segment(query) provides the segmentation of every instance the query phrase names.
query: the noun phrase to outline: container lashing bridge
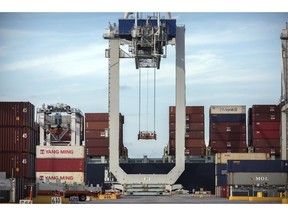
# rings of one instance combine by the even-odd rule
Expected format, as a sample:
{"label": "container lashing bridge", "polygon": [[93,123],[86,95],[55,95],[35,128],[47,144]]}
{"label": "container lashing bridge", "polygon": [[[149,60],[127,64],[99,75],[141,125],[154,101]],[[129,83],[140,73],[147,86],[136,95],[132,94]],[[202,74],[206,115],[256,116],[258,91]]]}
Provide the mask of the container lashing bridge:
{"label": "container lashing bridge", "polygon": [[[185,169],[185,109],[186,105],[185,98],[185,26],[176,26],[176,19],[171,18],[171,13],[166,13],[162,18],[159,13],[154,13],[144,18],[140,17],[138,13],[133,13],[129,12],[125,14],[123,19],[119,19],[117,24],[110,25],[104,32],[103,37],[109,40],[109,48],[105,50],[105,55],[109,60],[109,170],[117,180],[118,184],[114,184],[114,188],[121,190],[123,194],[131,194],[135,195],[140,194],[151,195],[170,194],[175,189],[180,187],[174,184]],[[152,139],[156,140],[155,123],[155,108],[156,70],[160,69],[161,58],[166,58],[168,45],[175,45],[176,51],[176,133],[175,142],[176,140],[175,165],[167,174],[127,174],[119,165],[119,98],[120,76],[119,72],[120,58],[134,58],[136,70],[139,70],[139,128],[138,139]],[[146,130],[141,130],[140,126],[141,116],[141,69],[154,69],[154,131],[149,131],[147,126]]]}

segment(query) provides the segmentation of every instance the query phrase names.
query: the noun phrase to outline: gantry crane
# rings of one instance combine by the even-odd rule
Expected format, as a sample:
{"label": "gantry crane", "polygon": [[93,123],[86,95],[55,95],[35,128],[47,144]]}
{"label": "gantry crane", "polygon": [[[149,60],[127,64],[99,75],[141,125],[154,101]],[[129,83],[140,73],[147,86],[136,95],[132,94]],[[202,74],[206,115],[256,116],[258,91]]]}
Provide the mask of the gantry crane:
{"label": "gantry crane", "polygon": [[282,48],[281,47],[282,64],[281,85],[281,106],[282,104],[281,113],[281,159],[283,160],[287,160],[288,158],[288,148],[287,144],[288,126],[288,120],[287,116],[288,112],[288,23],[286,23],[286,29],[283,29],[280,36]]}
{"label": "gantry crane", "polygon": [[[108,29],[104,31],[103,38],[109,40],[109,47],[105,52],[106,57],[109,58],[109,153],[109,170],[120,184],[116,187],[124,192],[131,188],[138,186],[143,189],[144,184],[147,189],[156,188],[159,193],[164,194],[159,189],[160,187],[169,193],[173,190],[173,186],[184,170],[185,168],[185,111],[186,104],[185,97],[185,26],[176,26],[176,19],[171,18],[171,14],[167,13],[165,17],[161,18],[159,13],[143,18],[139,17],[139,13],[125,13],[124,19],[119,19],[118,24],[110,25]],[[135,69],[148,68],[160,69],[161,58],[166,58],[167,46],[171,44],[176,46],[176,142],[175,165],[168,174],[127,174],[119,165],[119,86],[119,72],[120,58],[135,58]],[[156,139],[156,133],[149,134],[145,131],[139,131],[138,138],[143,139],[151,138]],[[128,52],[120,47],[125,45],[128,46]]]}

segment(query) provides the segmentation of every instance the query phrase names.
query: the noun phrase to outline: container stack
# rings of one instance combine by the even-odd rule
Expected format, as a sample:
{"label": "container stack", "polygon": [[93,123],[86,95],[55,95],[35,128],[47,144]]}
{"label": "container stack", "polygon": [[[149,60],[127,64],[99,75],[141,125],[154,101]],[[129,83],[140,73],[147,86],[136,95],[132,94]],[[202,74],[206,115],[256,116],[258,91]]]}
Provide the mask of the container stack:
{"label": "container stack", "polygon": [[16,188],[15,201],[17,202],[25,197],[29,195],[30,185],[35,185],[35,152],[39,129],[37,125],[34,121],[35,110],[34,105],[29,102],[0,102],[0,172],[6,172],[6,178],[15,178],[15,184]]}
{"label": "container stack", "polygon": [[216,153],[215,156],[215,195],[218,197],[228,197],[229,195],[229,187],[227,179],[227,165],[230,160],[266,160],[270,159],[270,155],[266,153]]}
{"label": "container stack", "polygon": [[72,184],[76,183],[81,184],[85,183],[85,161],[84,146],[37,146],[36,149],[37,160],[36,161],[36,172],[37,182],[48,182],[55,183],[60,181],[61,183]]}
{"label": "container stack", "polygon": [[210,138],[209,145],[211,148],[211,154],[213,155],[217,153],[226,153],[224,152],[233,153],[247,153],[246,134],[246,106],[210,106],[210,125],[209,130]]}
{"label": "container stack", "polygon": [[281,110],[279,105],[253,105],[250,112],[248,112],[249,117],[248,128],[250,132],[250,137],[249,135],[248,140],[249,145],[253,147],[254,152],[263,153],[269,153],[276,156],[280,156],[280,132]]}
{"label": "container stack", "polygon": [[[109,127],[109,113],[85,113],[85,138],[86,156],[91,157],[105,156],[109,156],[109,135],[108,131]],[[124,146],[123,141],[123,130],[124,118],[125,117],[120,114],[119,123],[119,156],[123,155],[123,156],[127,154],[127,150]]]}
{"label": "container stack", "polygon": [[[186,106],[186,124],[185,147],[185,155],[188,156],[204,156],[206,151],[204,127],[204,106]],[[174,106],[170,106],[169,109],[169,155],[175,156],[175,132],[176,132],[175,128],[176,112],[176,107]]]}

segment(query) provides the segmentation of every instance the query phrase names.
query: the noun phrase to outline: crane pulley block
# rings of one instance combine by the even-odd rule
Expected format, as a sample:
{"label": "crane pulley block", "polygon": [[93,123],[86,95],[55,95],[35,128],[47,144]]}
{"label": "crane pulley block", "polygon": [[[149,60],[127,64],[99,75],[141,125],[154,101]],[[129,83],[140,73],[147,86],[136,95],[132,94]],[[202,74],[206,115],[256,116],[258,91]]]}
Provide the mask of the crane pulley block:
{"label": "crane pulley block", "polygon": [[147,140],[152,139],[156,140],[157,138],[155,131],[151,132],[153,131],[139,131],[138,136],[138,140],[142,139],[143,140]]}

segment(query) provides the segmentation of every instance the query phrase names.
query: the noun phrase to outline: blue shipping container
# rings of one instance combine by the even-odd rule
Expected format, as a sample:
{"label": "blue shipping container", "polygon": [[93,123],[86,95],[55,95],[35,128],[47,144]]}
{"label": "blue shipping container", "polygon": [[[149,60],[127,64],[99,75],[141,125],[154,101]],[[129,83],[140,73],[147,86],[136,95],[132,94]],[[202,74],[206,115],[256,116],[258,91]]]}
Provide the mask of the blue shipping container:
{"label": "blue shipping container", "polygon": [[216,178],[215,186],[226,186],[227,184],[227,175],[217,175]]}
{"label": "blue shipping container", "polygon": [[215,164],[215,175],[227,175],[227,164]]}
{"label": "blue shipping container", "polygon": [[288,160],[228,160],[227,167],[227,172],[273,172],[288,173]]}
{"label": "blue shipping container", "polygon": [[210,123],[227,122],[241,122],[245,123],[246,121],[246,114],[210,114]]}

